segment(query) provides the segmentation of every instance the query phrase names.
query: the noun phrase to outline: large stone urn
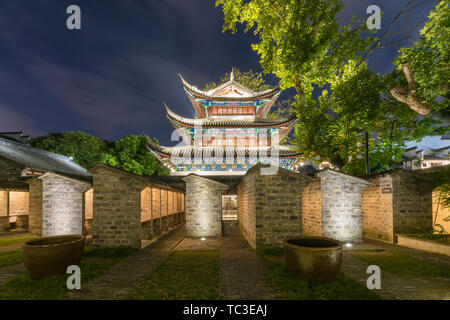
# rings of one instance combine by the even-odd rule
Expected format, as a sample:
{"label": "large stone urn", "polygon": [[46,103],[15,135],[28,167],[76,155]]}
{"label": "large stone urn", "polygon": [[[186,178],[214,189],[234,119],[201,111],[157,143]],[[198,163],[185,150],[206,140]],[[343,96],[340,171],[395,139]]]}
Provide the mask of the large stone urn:
{"label": "large stone urn", "polygon": [[85,237],[78,235],[67,235],[63,236],[44,237],[26,242],[23,246],[23,257],[25,266],[31,275],[36,278],[52,275],[61,274],[65,273],[69,265],[79,265],[84,252]]}
{"label": "large stone urn", "polygon": [[323,237],[302,237],[285,240],[284,244],[286,263],[288,269],[293,275],[310,282],[326,282],[335,279],[341,267],[342,261],[342,252],[343,246],[340,241]]}

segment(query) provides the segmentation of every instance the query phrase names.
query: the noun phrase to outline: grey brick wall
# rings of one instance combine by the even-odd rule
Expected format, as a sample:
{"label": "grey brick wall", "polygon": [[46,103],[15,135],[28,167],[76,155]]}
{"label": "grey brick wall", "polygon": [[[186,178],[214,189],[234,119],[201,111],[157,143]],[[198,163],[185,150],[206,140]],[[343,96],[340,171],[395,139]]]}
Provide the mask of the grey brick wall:
{"label": "grey brick wall", "polygon": [[141,244],[141,192],[148,184],[148,179],[134,175],[115,169],[104,166],[98,166],[91,170],[94,176],[93,183],[94,194],[93,197],[93,220],[92,225],[93,245],[98,246],[128,246],[140,248]]}
{"label": "grey brick wall", "polygon": [[393,205],[393,194],[394,186],[392,177],[388,175],[376,177],[369,179],[373,183],[362,192],[362,220],[363,236],[370,237],[387,241],[394,242],[394,237],[393,222],[394,218]]}
{"label": "grey brick wall", "polygon": [[303,223],[302,236],[322,236],[322,217],[321,194],[321,189],[320,178],[316,177],[314,182],[310,183],[307,187],[303,189],[302,210],[302,219]]}
{"label": "grey brick wall", "polygon": [[321,186],[322,226],[322,236],[331,238],[346,242],[358,242],[362,241],[362,223],[361,196],[363,189],[369,186],[371,182],[361,179],[339,172],[332,170],[323,170],[316,175],[320,177]]}
{"label": "grey brick wall", "polygon": [[29,230],[31,234],[35,235],[42,236],[42,191],[42,179],[34,178],[27,181],[29,188]]}
{"label": "grey brick wall", "polygon": [[83,226],[83,193],[91,187],[91,183],[48,172],[39,178],[42,182],[42,236],[51,236],[73,234],[82,234]]}
{"label": "grey brick wall", "polygon": [[228,185],[206,178],[193,174],[191,174],[182,179],[186,182],[186,225],[187,235],[191,237],[198,237],[221,236],[222,232],[221,210],[222,208],[222,195],[229,187]]}
{"label": "grey brick wall", "polygon": [[[420,177],[425,177],[431,171],[425,170],[410,171],[399,169],[391,172],[376,176],[371,178],[372,185],[363,192],[362,204],[363,218],[363,232],[364,236],[380,239],[391,242],[395,242],[395,234],[418,233],[418,227],[427,228],[431,228],[433,223],[432,214],[432,187],[426,183],[421,182]],[[445,168],[436,168],[433,170],[441,170],[445,174]]]}
{"label": "grey brick wall", "polygon": [[93,246],[129,246],[141,249],[141,240],[148,240],[163,234],[163,231],[168,231],[182,221],[184,206],[182,202],[183,194],[179,196],[176,210],[173,202],[171,206],[173,214],[167,215],[169,206],[168,202],[169,197],[160,196],[171,192],[182,193],[182,190],[175,189],[153,183],[151,178],[130,173],[104,165],[99,165],[89,171],[94,175],[93,184],[93,213],[92,226]]}
{"label": "grey brick wall", "polygon": [[302,231],[302,193],[304,188],[314,180],[311,177],[280,168],[275,175],[261,175],[260,169],[263,165],[258,165],[251,168],[238,186],[238,222],[241,229],[251,246],[258,248],[261,247],[281,247],[285,239],[291,237],[300,236]]}

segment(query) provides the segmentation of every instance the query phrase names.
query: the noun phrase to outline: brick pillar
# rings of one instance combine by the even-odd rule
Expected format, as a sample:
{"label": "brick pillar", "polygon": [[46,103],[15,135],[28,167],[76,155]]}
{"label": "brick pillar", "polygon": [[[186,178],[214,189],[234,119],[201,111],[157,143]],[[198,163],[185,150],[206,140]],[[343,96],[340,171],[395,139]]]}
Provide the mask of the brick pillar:
{"label": "brick pillar", "polygon": [[93,183],[94,190],[93,207],[93,223],[92,228],[93,240],[93,244],[97,246],[129,246],[137,248],[141,248],[141,193],[148,185],[149,179],[114,168],[103,165],[99,165],[89,171],[94,174]]}
{"label": "brick pillar", "polygon": [[48,172],[39,178],[42,182],[42,236],[52,236],[74,234],[81,235],[83,230],[83,216],[84,192],[91,187],[91,183],[87,181],[70,178],[63,175]]}
{"label": "brick pillar", "polygon": [[160,235],[162,233],[161,226],[161,218],[157,218],[153,220],[153,233],[156,235]]}
{"label": "brick pillar", "polygon": [[29,230],[31,234],[41,236],[42,234],[42,179],[34,178],[27,181],[29,185]]}
{"label": "brick pillar", "polygon": [[168,216],[163,216],[165,217],[161,217],[161,230],[165,232],[167,232],[169,229],[168,220]]}
{"label": "brick pillar", "polygon": [[362,241],[362,222],[361,197],[363,189],[369,186],[370,182],[365,180],[332,170],[327,169],[316,174],[320,177],[321,186],[322,212],[322,236],[331,238],[346,242],[358,242]]}
{"label": "brick pillar", "polygon": [[153,237],[153,221],[151,220],[147,220],[149,221],[142,222],[141,225],[141,239],[144,240],[151,240]]}
{"label": "brick pillar", "polygon": [[187,235],[191,237],[221,236],[222,232],[221,218],[222,200],[222,193],[226,191],[229,187],[228,185],[193,174],[191,174],[183,179],[186,183],[186,225]]}

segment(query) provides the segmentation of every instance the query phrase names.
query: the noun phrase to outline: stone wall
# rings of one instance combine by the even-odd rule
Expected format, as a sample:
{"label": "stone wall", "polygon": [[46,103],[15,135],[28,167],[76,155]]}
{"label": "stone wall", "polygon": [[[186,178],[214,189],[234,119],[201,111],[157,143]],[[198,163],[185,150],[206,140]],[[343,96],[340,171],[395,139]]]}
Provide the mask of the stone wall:
{"label": "stone wall", "polygon": [[393,202],[393,193],[394,187],[392,177],[388,175],[377,177],[369,179],[372,183],[369,187],[364,190],[362,194],[362,210],[363,214],[362,218],[363,230],[363,235],[367,237],[393,242],[394,238],[393,219],[394,221]]}
{"label": "stone wall", "polygon": [[36,235],[42,235],[42,207],[43,201],[42,203],[43,198],[42,193],[42,179],[34,178],[27,181],[29,188],[29,230],[31,234]]}
{"label": "stone wall", "polygon": [[245,176],[238,186],[238,222],[241,229],[251,246],[256,248],[263,247],[281,247],[285,239],[291,237],[300,236],[302,231],[302,191],[313,180],[311,177],[286,170],[280,168],[275,175],[261,175],[261,171],[262,165],[257,165],[248,170]]}
{"label": "stone wall", "polygon": [[[156,236],[164,234],[182,222],[182,212],[175,210],[177,206],[176,199],[182,199],[181,190],[171,188],[167,186],[152,183],[152,178],[137,175],[104,165],[99,165],[91,170],[94,176],[93,183],[93,213],[92,226],[93,244],[97,246],[129,246],[141,249],[141,240],[149,240]],[[180,204],[180,210],[185,207]],[[169,199],[173,200],[170,204]]]}
{"label": "stone wall", "polygon": [[141,192],[147,185],[147,180],[142,177],[124,172],[110,167],[99,165],[91,170],[94,176],[93,181],[94,196],[93,197],[93,221],[92,225],[93,241],[93,245],[98,246],[129,246],[137,248],[141,248]]}
{"label": "stone wall", "polygon": [[362,241],[362,223],[361,196],[363,189],[369,186],[371,182],[354,177],[337,171],[326,169],[318,173],[317,176],[320,177],[322,206],[322,236],[327,237],[345,242],[358,242]]}
{"label": "stone wall", "polygon": [[414,173],[401,170],[399,170],[392,175],[394,186],[393,204],[394,216],[394,233],[397,234],[418,233],[417,227],[427,228],[432,228],[432,190],[428,188],[414,178]]}
{"label": "stone wall", "polygon": [[321,189],[320,180],[317,176],[314,181],[307,186],[303,191],[302,208],[302,213],[303,229],[302,236],[322,236],[322,217],[321,194]]}
{"label": "stone wall", "polygon": [[421,183],[420,179],[421,175],[427,174],[425,170],[415,171],[409,171],[400,169],[370,178],[372,185],[363,192],[362,204],[363,216],[363,232],[364,236],[383,240],[391,242],[395,242],[395,234],[418,233],[418,227],[427,228],[431,228],[433,219],[432,189],[425,183]]}
{"label": "stone wall", "polygon": [[91,187],[91,183],[48,172],[39,178],[42,182],[42,236],[52,236],[73,234],[77,234],[81,235],[83,230],[83,193]]}
{"label": "stone wall", "polygon": [[222,194],[228,189],[228,185],[206,178],[193,174],[191,174],[182,179],[186,182],[186,225],[187,235],[191,237],[200,237],[221,236],[222,234],[221,207],[222,203]]}
{"label": "stone wall", "polygon": [[250,172],[250,169],[237,187],[237,191],[238,195],[237,200],[237,218],[238,224],[244,236],[252,247],[256,248],[256,187],[257,183],[258,173],[255,171]]}

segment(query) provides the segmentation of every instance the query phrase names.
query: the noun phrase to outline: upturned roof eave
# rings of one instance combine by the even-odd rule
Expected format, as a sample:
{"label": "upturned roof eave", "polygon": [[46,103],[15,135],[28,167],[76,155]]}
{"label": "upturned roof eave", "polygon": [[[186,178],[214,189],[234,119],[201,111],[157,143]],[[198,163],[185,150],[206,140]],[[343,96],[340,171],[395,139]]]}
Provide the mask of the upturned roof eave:
{"label": "upturned roof eave", "polygon": [[261,128],[288,127],[298,120],[294,113],[289,117],[284,119],[280,119],[272,121],[258,119],[254,121],[240,120],[212,120],[205,118],[199,119],[195,119],[187,118],[180,116],[174,112],[165,104],[166,110],[166,115],[170,122],[177,124],[181,127],[190,128],[194,128],[195,126],[199,126],[211,128],[226,128],[230,127]]}

